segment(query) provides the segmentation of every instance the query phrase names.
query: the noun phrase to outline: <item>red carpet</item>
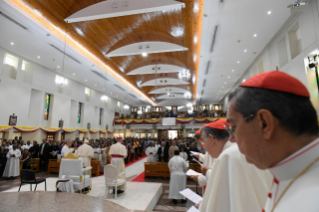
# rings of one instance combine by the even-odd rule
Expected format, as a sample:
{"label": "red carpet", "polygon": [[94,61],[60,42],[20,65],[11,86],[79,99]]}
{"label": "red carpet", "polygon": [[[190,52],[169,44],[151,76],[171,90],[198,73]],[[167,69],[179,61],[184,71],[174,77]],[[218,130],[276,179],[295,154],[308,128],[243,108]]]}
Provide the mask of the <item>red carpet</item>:
{"label": "red carpet", "polygon": [[146,156],[139,158],[139,159],[129,163],[124,166],[127,167],[143,159],[147,157],[148,156]]}
{"label": "red carpet", "polygon": [[145,178],[144,178],[145,176],[145,172],[142,172],[142,173],[133,179],[132,182],[145,182]]}

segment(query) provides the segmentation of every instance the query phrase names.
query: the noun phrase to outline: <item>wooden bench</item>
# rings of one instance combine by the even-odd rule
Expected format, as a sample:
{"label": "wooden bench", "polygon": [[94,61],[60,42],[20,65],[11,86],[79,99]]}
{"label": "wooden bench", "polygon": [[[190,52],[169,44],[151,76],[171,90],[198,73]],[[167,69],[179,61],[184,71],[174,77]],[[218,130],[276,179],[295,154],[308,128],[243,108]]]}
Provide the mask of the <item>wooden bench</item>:
{"label": "wooden bench", "polygon": [[91,163],[91,168],[92,166],[91,174],[94,174],[96,176],[100,176],[100,161],[98,160],[93,160],[92,158]]}
{"label": "wooden bench", "polygon": [[158,162],[145,162],[145,178],[150,176],[155,177],[163,177],[165,180],[168,177],[170,177],[170,171],[169,173],[168,163]]}
{"label": "wooden bench", "polygon": [[39,172],[40,170],[40,158],[31,158],[30,161],[31,161],[30,166],[31,166],[31,170],[33,170],[35,172]]}
{"label": "wooden bench", "polygon": [[58,173],[59,173],[61,160],[59,159],[49,159],[49,161],[48,168],[46,173],[48,174],[53,172]]}
{"label": "wooden bench", "polygon": [[[144,163],[145,169],[145,178],[148,177],[162,177],[165,179],[170,177],[170,173],[168,165],[168,163],[160,162],[146,162]],[[191,169],[198,172],[201,172],[201,167],[199,164],[195,163],[191,163],[188,169]]]}

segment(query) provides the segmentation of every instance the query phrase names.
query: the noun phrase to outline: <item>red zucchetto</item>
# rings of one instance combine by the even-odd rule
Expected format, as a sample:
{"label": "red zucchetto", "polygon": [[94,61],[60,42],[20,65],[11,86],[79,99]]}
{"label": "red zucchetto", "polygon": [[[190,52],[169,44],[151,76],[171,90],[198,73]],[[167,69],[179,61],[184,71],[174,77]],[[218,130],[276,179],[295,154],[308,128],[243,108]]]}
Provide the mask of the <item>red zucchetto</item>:
{"label": "red zucchetto", "polygon": [[195,135],[200,135],[200,129],[196,131]]}
{"label": "red zucchetto", "polygon": [[263,73],[253,76],[240,85],[242,87],[261,88],[265,89],[279,91],[294,94],[300,96],[310,97],[310,95],[307,88],[297,79],[283,72],[279,71],[268,71]]}
{"label": "red zucchetto", "polygon": [[224,126],[224,125],[229,126],[230,126],[228,122],[227,121],[223,119],[219,119],[219,120],[212,122],[204,126],[205,127],[207,127],[220,130],[226,130]]}
{"label": "red zucchetto", "polygon": [[310,95],[306,87],[297,79],[283,72],[276,70],[278,71],[270,71],[259,74],[256,75],[248,79],[243,83],[239,86],[244,87],[246,87],[259,88],[278,91],[294,94],[299,96],[310,97]]}

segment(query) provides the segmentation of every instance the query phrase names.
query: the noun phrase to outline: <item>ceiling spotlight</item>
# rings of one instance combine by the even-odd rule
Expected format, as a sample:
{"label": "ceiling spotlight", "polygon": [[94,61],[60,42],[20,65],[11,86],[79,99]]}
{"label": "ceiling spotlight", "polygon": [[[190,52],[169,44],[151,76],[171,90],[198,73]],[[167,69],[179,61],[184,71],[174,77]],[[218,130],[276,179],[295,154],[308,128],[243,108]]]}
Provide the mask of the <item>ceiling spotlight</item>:
{"label": "ceiling spotlight", "polygon": [[244,51],[245,52],[247,52],[246,48]]}
{"label": "ceiling spotlight", "polygon": [[241,61],[237,61],[238,65],[240,62]]}
{"label": "ceiling spotlight", "polygon": [[170,95],[170,93],[167,93],[167,95]]}
{"label": "ceiling spotlight", "polygon": [[234,70],[231,71],[234,72]]}
{"label": "ceiling spotlight", "polygon": [[11,45],[14,45],[13,41],[12,43],[11,41]]}
{"label": "ceiling spotlight", "polygon": [[269,15],[273,12],[270,11],[269,10],[267,14]]}
{"label": "ceiling spotlight", "polygon": [[60,68],[60,66],[57,66],[57,68]]}
{"label": "ceiling spotlight", "polygon": [[75,76],[75,73],[73,73],[73,76]]}
{"label": "ceiling spotlight", "polygon": [[224,83],[227,84],[227,82]]}
{"label": "ceiling spotlight", "polygon": [[112,92],[109,93],[112,94]]}
{"label": "ceiling spotlight", "polygon": [[87,79],[84,80],[87,82]]}
{"label": "ceiling spotlight", "polygon": [[230,76],[227,77],[230,78]]}
{"label": "ceiling spotlight", "polygon": [[222,88],[224,88],[223,85]]}
{"label": "ceiling spotlight", "polygon": [[257,34],[254,34],[254,37],[257,37]]}
{"label": "ceiling spotlight", "polygon": [[108,97],[106,95],[102,95],[104,96],[101,96],[100,100],[104,102],[108,101]]}
{"label": "ceiling spotlight", "polygon": [[38,59],[40,59],[40,56],[38,56]]}
{"label": "ceiling spotlight", "polygon": [[145,53],[142,53],[143,58],[144,57],[147,57],[148,55],[148,54],[144,52]]}
{"label": "ceiling spotlight", "polygon": [[97,86],[97,84],[94,85]]}

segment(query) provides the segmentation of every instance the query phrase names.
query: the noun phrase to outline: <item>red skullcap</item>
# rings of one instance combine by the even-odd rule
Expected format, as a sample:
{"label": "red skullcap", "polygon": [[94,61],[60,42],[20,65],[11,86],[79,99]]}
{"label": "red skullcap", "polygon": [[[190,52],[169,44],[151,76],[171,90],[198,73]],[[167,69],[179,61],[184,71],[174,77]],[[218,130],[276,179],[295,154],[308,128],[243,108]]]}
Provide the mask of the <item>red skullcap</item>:
{"label": "red skullcap", "polygon": [[248,87],[259,88],[278,91],[294,94],[299,96],[310,97],[310,95],[306,87],[297,79],[283,72],[276,70],[278,71],[270,71],[259,74],[256,75],[250,78],[240,85],[242,87]]}
{"label": "red skullcap", "polygon": [[226,130],[224,126],[224,125],[229,126],[230,126],[228,122],[227,121],[223,119],[219,119],[219,120],[212,122],[204,126],[205,127],[207,127],[220,130]]}

